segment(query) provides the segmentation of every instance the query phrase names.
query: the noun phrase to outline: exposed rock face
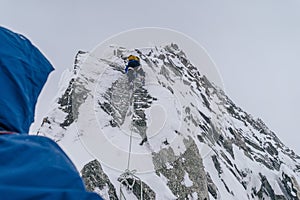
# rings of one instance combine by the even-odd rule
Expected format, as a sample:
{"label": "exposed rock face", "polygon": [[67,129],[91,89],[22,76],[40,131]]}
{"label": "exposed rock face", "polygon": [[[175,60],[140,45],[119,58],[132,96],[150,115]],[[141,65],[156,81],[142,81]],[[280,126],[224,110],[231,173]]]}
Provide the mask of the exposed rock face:
{"label": "exposed rock face", "polygon": [[[60,105],[60,109],[66,113],[67,114],[64,121],[59,125],[63,128],[69,126],[77,119],[78,113],[78,109],[85,97],[88,91],[83,90],[79,91],[79,88],[82,88],[82,85],[78,86],[80,85],[75,81],[75,77],[72,77],[67,88],[64,93],[59,99],[58,97],[58,104]],[[80,65],[82,64],[81,60],[87,55],[87,52],[79,51],[76,56],[75,58],[73,74],[76,75],[78,70],[80,70]]]}
{"label": "exposed rock face", "polygon": [[[225,93],[206,78],[189,60],[181,49],[175,43],[164,47],[145,48],[130,50],[119,48],[113,50],[110,56],[101,59],[95,55],[81,52],[76,58],[74,70],[66,77],[69,81],[64,84],[52,112],[44,121],[39,131],[43,134],[56,140],[63,146],[74,160],[77,167],[81,169],[82,176],[88,189],[100,193],[105,199],[120,199],[119,185],[121,180],[124,186],[124,196],[128,199],[140,199],[141,195],[146,199],[270,199],[275,200],[288,199],[300,199],[300,190],[299,186],[300,176],[300,157],[282,143],[272,131],[265,125],[261,119],[256,119],[233,103]],[[117,160],[126,160],[131,149],[133,158],[135,154],[145,155],[134,165],[137,169],[133,177],[126,177],[127,184],[133,184],[131,190],[127,190],[126,185],[119,177],[123,170],[130,167],[120,161],[115,166],[111,166],[101,160],[101,155],[108,155]],[[131,54],[139,55],[142,67],[145,72],[145,77],[136,76],[132,86],[123,71],[124,65],[123,58]],[[117,157],[108,150],[100,148],[109,142],[126,152],[126,158]],[[87,139],[97,140],[88,136],[95,132],[101,134],[101,130],[108,140],[94,141],[99,148],[89,147],[86,143]],[[87,155],[87,151],[97,158],[100,162],[86,158],[81,155]],[[87,118],[88,126],[75,127],[84,118]],[[128,151],[130,133],[133,133],[132,148]],[[88,110],[86,104],[93,102],[94,108],[92,113]],[[147,170],[143,171],[143,163],[147,164]],[[75,144],[85,148],[73,148]]]}
{"label": "exposed rock face", "polygon": [[[167,184],[177,199],[192,199],[196,196],[201,199],[205,200],[209,199],[207,189],[206,173],[204,167],[202,163],[202,159],[198,149],[192,138],[183,140],[188,147],[186,151],[181,156],[176,156],[172,148],[167,148],[163,149],[157,153],[153,153],[153,162],[156,167],[156,172],[158,176],[164,176],[167,180]],[[186,184],[186,182],[190,182],[190,184]],[[160,166],[163,165],[163,167]]]}
{"label": "exposed rock face", "polygon": [[107,90],[104,96],[105,101],[102,102],[98,101],[98,102],[101,107],[105,112],[113,117],[111,124],[114,125],[114,124],[119,127],[124,123],[125,119],[130,103],[131,94],[129,90],[129,86],[126,77],[123,77],[114,82],[111,87]]}
{"label": "exposed rock face", "polygon": [[111,183],[107,175],[104,173],[100,163],[96,160],[93,160],[84,166],[84,167],[81,171],[82,177],[84,181],[87,190],[96,192],[98,191],[107,191],[107,193],[101,194],[101,192],[100,192],[101,196],[105,196],[109,197],[109,199],[117,200],[118,199],[114,185]]}

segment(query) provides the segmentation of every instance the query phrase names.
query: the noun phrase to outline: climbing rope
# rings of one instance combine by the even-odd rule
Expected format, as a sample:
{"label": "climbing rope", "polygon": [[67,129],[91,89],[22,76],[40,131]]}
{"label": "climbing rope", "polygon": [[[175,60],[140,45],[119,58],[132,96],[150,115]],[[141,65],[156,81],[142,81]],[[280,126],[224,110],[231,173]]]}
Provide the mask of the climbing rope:
{"label": "climbing rope", "polygon": [[[135,175],[136,171],[137,170],[130,170],[131,153],[132,149],[132,142],[133,126],[131,122],[130,132],[129,147],[128,153],[127,168],[124,173],[121,174],[118,179],[120,183],[120,200],[124,199],[126,200],[126,198],[122,189],[125,185],[127,191],[129,190],[131,193],[133,190],[134,186],[138,180],[140,183],[140,200],[143,200],[143,184],[141,179]],[[134,81],[132,90],[131,97],[133,97],[134,91]],[[133,105],[133,99],[130,103],[130,107],[134,106]],[[130,184],[129,180],[133,180],[132,181]]]}
{"label": "climbing rope", "polygon": [[[123,189],[125,186],[127,191],[131,191],[132,192],[136,183],[140,181],[140,200],[143,200],[143,183],[141,179],[137,176],[135,175],[136,171],[137,170],[130,170],[130,165],[132,150],[133,127],[132,122],[130,128],[130,133],[128,154],[127,167],[125,171],[119,176],[118,180],[120,183],[120,195],[119,200],[125,199],[126,200],[125,193],[124,195]],[[130,106],[132,110],[133,108],[133,97],[135,88],[134,79],[132,82],[133,86],[131,87],[132,91],[130,97]],[[98,58],[93,55],[89,55],[95,58],[100,62],[104,62],[110,65],[118,66],[118,63],[114,63],[104,59]],[[137,77],[137,73],[135,70],[133,75],[135,80]],[[119,125],[117,121],[118,127],[120,127],[120,123]],[[122,71],[121,67],[119,71]],[[144,80],[143,83],[144,85]]]}
{"label": "climbing rope", "polygon": [[[129,170],[130,166],[131,153],[132,147],[132,142],[133,126],[131,122],[130,131],[130,136],[129,145],[129,149],[128,153],[129,151],[128,157],[127,170]],[[132,110],[133,104],[133,97],[135,89],[135,87],[134,80],[132,83],[133,85],[130,97],[131,101],[130,102],[130,108],[131,106],[130,112],[133,112],[133,108]],[[135,79],[137,75],[135,73]]]}
{"label": "climbing rope", "polygon": [[[126,198],[123,191],[123,188],[126,187],[127,192],[128,190],[132,192],[136,183],[140,181],[140,200],[143,200],[143,183],[141,179],[137,176],[135,175],[136,171],[137,170],[130,170],[130,163],[131,159],[132,147],[133,125],[131,123],[130,131],[129,148],[127,164],[127,169],[119,176],[118,180],[120,183],[120,200],[124,199],[126,200]],[[123,72],[122,66],[121,68],[119,64],[119,63],[108,61],[110,60],[103,59],[91,54],[88,55],[98,60],[98,62],[103,62],[111,66],[115,66],[117,67],[119,71]],[[133,84],[132,91],[130,99],[133,98],[134,90],[134,81],[133,79]],[[134,73],[134,80],[135,78],[136,80],[137,76],[136,70]],[[118,125],[118,127],[122,127],[120,125],[116,120],[116,122]],[[113,54],[116,54],[115,50]],[[108,113],[111,115],[112,117],[112,113]]]}
{"label": "climbing rope", "polygon": [[131,126],[130,130],[131,129],[130,133],[129,148],[129,149],[128,153],[129,151],[128,155],[127,168],[128,171],[130,167],[131,154],[132,146],[132,124]]}

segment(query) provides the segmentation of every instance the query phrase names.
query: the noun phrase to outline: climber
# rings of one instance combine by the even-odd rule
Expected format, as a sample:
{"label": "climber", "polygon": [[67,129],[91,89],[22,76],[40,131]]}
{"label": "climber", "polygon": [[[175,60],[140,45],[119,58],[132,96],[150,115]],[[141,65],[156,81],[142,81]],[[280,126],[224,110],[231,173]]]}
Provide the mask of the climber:
{"label": "climber", "polygon": [[137,75],[140,75],[142,79],[143,85],[144,83],[145,73],[141,67],[140,61],[139,57],[132,55],[128,56],[128,62],[125,69],[125,74],[126,72],[128,76],[128,80],[131,85],[133,82],[133,81]]}
{"label": "climber", "polygon": [[61,199],[68,200],[72,199],[97,200],[103,199],[95,193],[86,191],[84,184],[76,168],[69,158],[57,144],[49,138],[28,134],[29,128],[34,119],[35,107],[38,97],[50,73],[53,69],[52,65],[32,43],[28,39],[21,35],[0,27],[0,83],[1,87],[0,98],[0,156],[0,199],[10,200],[35,199]]}

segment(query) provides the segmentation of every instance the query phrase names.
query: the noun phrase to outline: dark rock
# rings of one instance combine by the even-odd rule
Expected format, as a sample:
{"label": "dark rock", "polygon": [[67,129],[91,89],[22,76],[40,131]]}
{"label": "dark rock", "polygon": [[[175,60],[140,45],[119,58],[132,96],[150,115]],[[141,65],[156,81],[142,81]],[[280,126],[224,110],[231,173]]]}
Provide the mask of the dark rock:
{"label": "dark rock", "polygon": [[265,195],[269,197],[270,199],[275,200],[276,200],[275,194],[273,189],[265,176],[263,176],[260,172],[261,184],[262,182],[260,190],[258,191],[256,195],[261,199],[263,199],[264,194]]}
{"label": "dark rock", "polygon": [[295,200],[299,200],[299,195],[300,197],[299,190],[299,186],[295,185],[297,184],[297,182],[294,178],[289,176],[283,172],[282,174],[282,178],[281,183],[283,184],[285,192],[286,192],[287,196],[288,196],[292,199]]}
{"label": "dark rock", "polygon": [[216,155],[215,155],[211,156],[211,157],[215,167],[218,172],[219,176],[223,173],[223,171],[220,164],[218,159]]}
{"label": "dark rock", "polygon": [[268,143],[267,141],[266,146],[265,148],[268,153],[273,156],[276,155],[277,157],[278,153],[278,152],[274,146],[269,142]]}
{"label": "dark rock", "polygon": [[207,174],[207,183],[208,191],[216,200],[218,197],[218,189],[214,183],[213,182],[208,172]]}
{"label": "dark rock", "polygon": [[[161,150],[157,153],[153,153],[153,162],[158,176],[162,175],[168,179],[167,184],[175,196],[179,199],[184,199],[196,192],[199,199],[208,199],[206,173],[203,166],[201,156],[197,147],[192,138],[189,138],[189,140],[184,140],[186,145],[187,149],[180,157],[175,156],[173,149],[171,147],[165,148]],[[183,184],[186,173],[192,182],[192,186],[187,186]],[[172,167],[167,167],[166,164],[167,164]]]}
{"label": "dark rock", "polygon": [[210,105],[210,104],[205,96],[205,94],[204,96],[201,92],[201,96],[203,100],[204,105],[210,110],[211,110]]}
{"label": "dark rock", "polygon": [[108,195],[110,199],[114,200],[118,200],[118,196],[117,196],[115,187],[113,185],[110,181],[107,175],[104,173],[100,163],[96,160],[94,160],[85,165],[81,171],[82,177],[83,180],[87,190],[90,191],[97,191],[97,189],[101,191],[102,190],[106,187],[108,188]]}

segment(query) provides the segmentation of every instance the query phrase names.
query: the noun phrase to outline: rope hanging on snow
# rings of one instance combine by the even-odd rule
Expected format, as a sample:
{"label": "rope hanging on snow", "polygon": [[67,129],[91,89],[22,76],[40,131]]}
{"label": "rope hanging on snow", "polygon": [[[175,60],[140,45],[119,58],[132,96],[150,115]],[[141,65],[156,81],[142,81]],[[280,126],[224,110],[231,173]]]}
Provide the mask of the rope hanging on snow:
{"label": "rope hanging on snow", "polygon": [[129,144],[129,150],[128,159],[127,166],[127,170],[129,170],[130,166],[131,155],[132,143],[132,128],[131,126],[131,130]]}
{"label": "rope hanging on snow", "polygon": [[[118,180],[120,183],[120,194],[119,199],[122,200],[122,199],[126,200],[126,198],[124,194],[123,189],[125,187],[127,191],[133,192],[134,187],[137,182],[140,182],[140,200],[143,200],[143,183],[141,179],[137,176],[135,175],[136,171],[134,168],[134,170],[130,170],[131,153],[132,147],[132,134],[133,132],[132,123],[130,129],[131,129],[130,133],[129,148],[128,158],[127,165],[127,169],[119,176]],[[96,56],[91,54],[88,55],[91,57],[96,58],[99,62],[103,62],[109,65],[112,65],[117,66],[118,70],[123,72],[123,71],[122,67],[119,67],[119,64],[110,61]],[[130,100],[133,96],[135,87],[134,80],[132,80],[133,88],[132,86],[132,91]],[[133,76],[134,76],[134,79],[137,78],[137,73],[135,69]],[[118,125],[118,127],[122,127],[120,125],[116,120],[116,122]],[[116,54],[117,54],[115,50],[114,51],[114,55],[117,56]],[[143,83],[144,85],[144,81],[143,79]],[[110,115],[112,116],[111,112]]]}
{"label": "rope hanging on snow", "polygon": [[[143,184],[141,179],[135,175],[136,171],[137,170],[130,170],[131,153],[132,147],[132,138],[133,128],[131,123],[130,131],[129,150],[128,156],[127,167],[127,168],[124,173],[123,173],[119,176],[118,180],[120,183],[120,198],[118,199],[122,200],[122,199],[126,200],[126,198],[123,191],[123,187],[125,187],[127,191],[133,192],[134,185],[135,185],[137,181],[140,182],[140,200],[143,200]],[[134,84],[133,82],[132,94],[131,92],[131,97],[133,97],[134,89]]]}

